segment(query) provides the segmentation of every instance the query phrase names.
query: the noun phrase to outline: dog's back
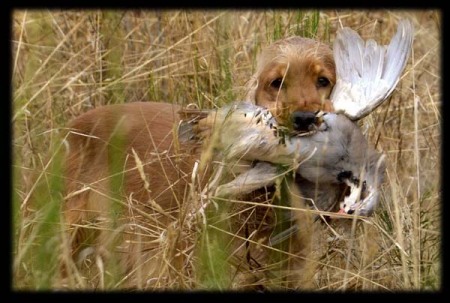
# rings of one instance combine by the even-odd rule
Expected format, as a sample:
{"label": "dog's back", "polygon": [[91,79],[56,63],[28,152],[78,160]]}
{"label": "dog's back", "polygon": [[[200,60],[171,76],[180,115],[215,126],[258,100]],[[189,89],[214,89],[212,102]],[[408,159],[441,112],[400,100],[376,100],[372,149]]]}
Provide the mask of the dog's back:
{"label": "dog's back", "polygon": [[[63,207],[66,222],[71,228],[73,259],[79,263],[83,263],[87,253],[94,251],[103,256],[111,255],[112,250],[116,250],[124,256],[117,260],[122,270],[134,273],[139,267],[139,273],[158,272],[163,263],[160,259],[150,262],[159,255],[154,251],[162,245],[159,238],[168,227],[179,220],[179,214],[183,202],[189,193],[187,190],[195,160],[197,146],[178,143],[175,134],[178,121],[178,106],[166,103],[146,102],[104,106],[90,111],[76,118],[69,124],[70,132],[67,137],[69,151],[67,156],[65,173],[67,198]],[[145,259],[144,254],[152,251],[154,257]],[[129,277],[130,285],[136,286],[138,282]],[[140,265],[139,260],[146,260]]]}

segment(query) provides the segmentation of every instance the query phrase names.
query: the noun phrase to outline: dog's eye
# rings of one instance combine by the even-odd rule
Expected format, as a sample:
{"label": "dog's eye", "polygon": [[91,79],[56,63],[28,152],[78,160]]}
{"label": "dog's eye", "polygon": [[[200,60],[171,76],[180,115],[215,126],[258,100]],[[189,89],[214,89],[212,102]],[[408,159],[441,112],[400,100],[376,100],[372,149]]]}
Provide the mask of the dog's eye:
{"label": "dog's eye", "polygon": [[317,81],[317,86],[320,87],[327,87],[330,83],[330,81],[325,77],[319,77]]}
{"label": "dog's eye", "polygon": [[282,80],[283,80],[282,78],[278,78],[274,80],[270,83],[271,88],[272,87],[278,89],[280,88],[282,84]]}

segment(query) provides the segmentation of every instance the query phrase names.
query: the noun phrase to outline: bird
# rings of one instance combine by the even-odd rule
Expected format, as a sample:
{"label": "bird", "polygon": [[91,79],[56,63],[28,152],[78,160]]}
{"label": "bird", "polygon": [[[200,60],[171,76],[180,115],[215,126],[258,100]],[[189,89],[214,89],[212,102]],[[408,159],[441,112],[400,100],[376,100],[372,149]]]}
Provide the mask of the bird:
{"label": "bird", "polygon": [[340,213],[370,216],[378,204],[380,187],[383,181],[386,167],[386,157],[369,144],[356,122],[366,116],[383,103],[391,94],[395,88],[405,67],[411,51],[414,32],[411,22],[405,19],[400,21],[396,33],[388,45],[379,45],[372,39],[364,42],[356,32],[349,28],[339,29],[333,48],[336,65],[337,80],[330,97],[335,110],[334,114],[319,111],[306,131],[279,124],[276,118],[269,109],[246,101],[234,102],[216,110],[196,111],[180,111],[186,116],[191,118],[184,121],[180,127],[180,140],[207,140],[209,150],[219,155],[223,162],[244,161],[257,164],[240,174],[233,180],[227,183],[218,185],[215,191],[215,196],[228,197],[246,194],[257,188],[273,185],[280,172],[278,165],[290,166],[296,173],[298,185],[305,198],[314,202],[314,206],[322,210],[329,210],[338,205]]}

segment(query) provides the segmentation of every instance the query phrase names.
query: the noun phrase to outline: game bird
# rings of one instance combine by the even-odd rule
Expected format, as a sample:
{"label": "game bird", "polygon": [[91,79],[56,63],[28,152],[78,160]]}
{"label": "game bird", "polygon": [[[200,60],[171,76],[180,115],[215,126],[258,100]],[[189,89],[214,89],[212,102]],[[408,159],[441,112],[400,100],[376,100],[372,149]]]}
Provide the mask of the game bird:
{"label": "game bird", "polygon": [[[385,156],[369,145],[361,130],[355,122],[372,112],[388,98],[398,83],[409,57],[413,40],[413,26],[407,19],[399,22],[397,32],[387,46],[379,45],[372,39],[364,42],[358,34],[349,28],[340,29],[334,42],[334,56],[336,65],[337,81],[330,97],[336,113],[319,113],[309,121],[296,121],[295,115],[291,124],[281,125],[268,109],[249,102],[237,102],[212,111],[183,110],[181,114],[186,117],[180,128],[180,139],[184,141],[193,139],[208,140],[209,151],[220,154],[222,164],[218,170],[216,180],[220,179],[224,164],[233,165],[246,162],[249,169],[239,172],[234,180],[224,184],[215,184],[215,195],[221,197],[239,196],[260,188],[273,185],[280,172],[280,166],[291,167],[284,172],[295,171],[298,185],[303,196],[314,202],[314,206],[322,210],[331,210],[339,199],[340,213],[355,214],[366,216],[371,215],[379,202],[379,193],[386,167]],[[343,187],[346,194],[340,198]]]}

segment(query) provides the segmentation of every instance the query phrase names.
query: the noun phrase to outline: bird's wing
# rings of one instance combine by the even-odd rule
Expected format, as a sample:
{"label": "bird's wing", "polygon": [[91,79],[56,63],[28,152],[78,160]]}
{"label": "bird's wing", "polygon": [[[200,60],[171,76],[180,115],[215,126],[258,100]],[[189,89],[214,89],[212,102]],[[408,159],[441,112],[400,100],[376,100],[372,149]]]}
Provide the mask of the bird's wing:
{"label": "bird's wing", "polygon": [[397,32],[388,46],[379,45],[372,39],[365,42],[357,33],[349,28],[339,29],[333,48],[336,67],[337,81],[330,98],[336,111],[344,114],[352,120],[357,120],[366,116],[381,104],[391,93],[396,86],[405,67],[411,51],[414,33],[413,26],[409,20],[401,20],[398,25]]}
{"label": "bird's wing", "polygon": [[280,173],[276,166],[270,163],[266,162],[257,162],[255,166],[240,174],[236,178],[229,182],[218,186],[214,195],[217,197],[226,198],[234,198],[237,196],[242,196],[250,193],[258,189],[275,184],[275,180],[280,174]]}

